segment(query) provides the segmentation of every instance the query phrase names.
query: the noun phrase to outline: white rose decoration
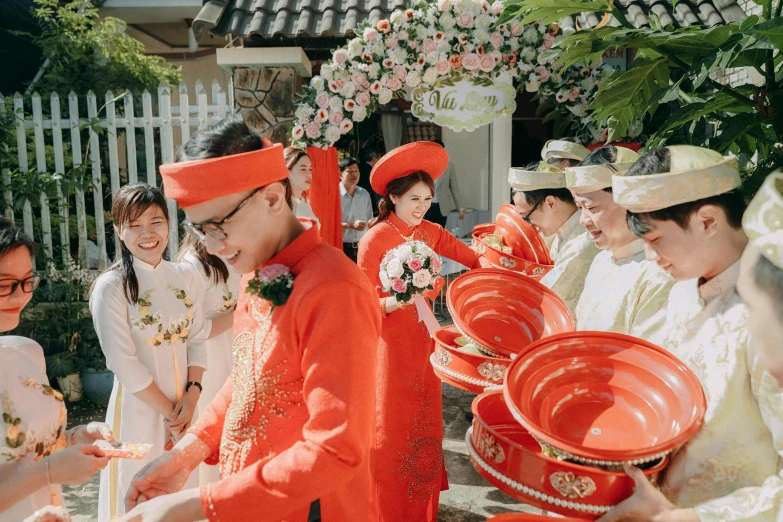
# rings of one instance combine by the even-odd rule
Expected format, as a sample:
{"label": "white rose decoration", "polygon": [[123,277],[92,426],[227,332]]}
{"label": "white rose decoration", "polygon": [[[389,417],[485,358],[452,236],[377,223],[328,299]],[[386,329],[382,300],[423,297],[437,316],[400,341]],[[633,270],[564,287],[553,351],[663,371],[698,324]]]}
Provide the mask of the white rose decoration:
{"label": "white rose decoration", "polygon": [[320,92],[324,90],[325,85],[323,77],[319,76],[315,76],[311,79],[310,84],[315,90]]}
{"label": "white rose decoration", "polygon": [[382,88],[379,93],[378,97],[379,103],[384,105],[389,103],[393,99],[393,94],[391,90],[387,88]]}
{"label": "white rose decoration", "polygon": [[439,53],[436,51],[432,51],[426,55],[426,62],[431,65],[434,65],[439,61],[440,57]]}
{"label": "white rose decoration", "polygon": [[340,97],[336,96],[332,96],[329,101],[329,105],[330,109],[334,111],[342,109],[343,105],[342,99]]}
{"label": "white rose decoration", "polygon": [[415,287],[420,288],[426,288],[431,283],[432,277],[429,271],[423,269],[418,271],[413,274],[412,282]]}
{"label": "white rose decoration", "polygon": [[351,58],[358,56],[363,52],[363,45],[361,39],[358,37],[352,39],[349,43],[347,47],[348,52]]}
{"label": "white rose decoration", "polygon": [[490,17],[484,14],[477,16],[474,22],[474,25],[477,29],[486,31],[491,27],[492,21]]}
{"label": "white rose decoration", "polygon": [[482,44],[488,43],[491,38],[490,33],[485,30],[477,30],[473,32],[473,36],[474,40]]}
{"label": "white rose decoration", "polygon": [[532,93],[536,92],[539,90],[540,86],[540,82],[538,81],[528,81],[525,86],[526,91]]}
{"label": "white rose decoration", "polygon": [[432,67],[427,69],[422,78],[423,82],[427,84],[431,84],[437,79],[438,75],[436,68]]}
{"label": "white rose decoration", "polygon": [[371,79],[377,79],[378,76],[380,72],[380,64],[376,63],[374,63],[369,66],[368,73],[368,77]]}
{"label": "white rose decoration", "polygon": [[385,270],[381,270],[379,274],[383,289],[388,290],[390,287],[391,283],[390,279]]}
{"label": "white rose decoration", "polygon": [[[356,91],[356,86],[353,81],[349,81],[345,83],[341,93],[345,98],[352,98]],[[336,107],[339,108],[341,107]]]}
{"label": "white rose decoration", "polygon": [[380,41],[375,43],[372,47],[372,53],[376,55],[383,55],[386,48],[383,42],[381,41]]}
{"label": "white rose decoration", "polygon": [[297,107],[295,112],[295,116],[299,121],[305,118],[309,118],[314,113],[314,109],[308,105],[301,105]]}
{"label": "white rose decoration", "polygon": [[402,264],[398,258],[393,258],[386,264],[386,272],[391,279],[401,277],[404,273],[404,268]]}
{"label": "white rose decoration", "polygon": [[391,24],[395,25],[399,25],[403,23],[404,21],[404,16],[403,12],[399,11],[396,11],[391,15],[390,20]]}
{"label": "white rose decoration", "polygon": [[398,40],[402,41],[406,41],[409,40],[409,32],[407,31],[401,31],[397,33],[398,39]]}
{"label": "white rose decoration", "polygon": [[441,26],[445,29],[453,28],[456,24],[456,19],[452,14],[446,13],[440,16],[440,22]]}
{"label": "white rose decoration", "polygon": [[334,143],[340,139],[341,133],[339,128],[333,125],[329,125],[324,132],[324,136],[330,143]]}
{"label": "white rose decoration", "polygon": [[356,122],[360,122],[366,119],[367,113],[367,109],[362,106],[358,106],[354,109],[352,119]]}

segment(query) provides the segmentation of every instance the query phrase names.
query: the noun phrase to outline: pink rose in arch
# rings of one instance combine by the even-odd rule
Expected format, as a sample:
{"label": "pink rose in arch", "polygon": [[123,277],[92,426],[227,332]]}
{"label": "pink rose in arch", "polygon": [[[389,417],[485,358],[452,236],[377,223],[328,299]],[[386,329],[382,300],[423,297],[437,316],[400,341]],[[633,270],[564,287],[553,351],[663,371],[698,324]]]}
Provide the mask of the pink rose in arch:
{"label": "pink rose in arch", "polygon": [[437,49],[437,45],[435,41],[431,39],[426,39],[423,44],[423,49],[425,54],[435,51]]}
{"label": "pink rose in arch", "polygon": [[435,33],[434,38],[437,43],[445,38],[445,34],[443,32],[439,31]]}
{"label": "pink rose in arch", "polygon": [[439,274],[441,271],[442,267],[442,263],[441,259],[437,256],[434,256],[430,257],[430,268],[434,273]]}
{"label": "pink rose in arch", "polygon": [[412,40],[410,41],[409,42],[409,47],[412,49],[417,49],[418,47],[418,41]]}
{"label": "pink rose in arch", "polygon": [[346,111],[352,112],[355,108],[356,106],[356,102],[352,99],[346,99],[344,102],[344,107]]}
{"label": "pink rose in arch", "polygon": [[449,57],[449,62],[451,67],[455,69],[461,68],[462,64],[462,56],[460,55],[453,55]]}
{"label": "pink rose in arch", "polygon": [[385,44],[388,49],[394,49],[397,47],[398,43],[398,37],[394,35],[390,35],[392,36],[388,36],[385,40]]}
{"label": "pink rose in arch", "polygon": [[377,27],[378,31],[382,32],[383,33],[388,33],[391,29],[391,25],[389,20],[385,19],[378,22]]}
{"label": "pink rose in arch", "polygon": [[491,55],[484,55],[480,61],[480,67],[482,71],[487,72],[491,72],[495,68],[496,62],[495,57]]}
{"label": "pink rose in arch", "polygon": [[458,41],[463,45],[467,44],[470,38],[468,35],[463,33],[463,34],[458,35]]}
{"label": "pink rose in arch", "polygon": [[378,41],[379,37],[379,32],[372,28],[367,27],[364,31],[363,35],[365,40],[370,43],[375,43]]}
{"label": "pink rose in arch", "polygon": [[387,58],[383,60],[382,65],[387,68],[391,68],[394,66],[394,62],[391,58]]}
{"label": "pink rose in arch", "polygon": [[342,134],[345,134],[351,131],[353,127],[353,122],[349,119],[345,119],[340,122],[339,127]]}
{"label": "pink rose in arch", "polygon": [[328,94],[325,92],[320,92],[316,97],[316,104],[321,108],[325,108],[329,107],[330,98]]}
{"label": "pink rose in arch", "polygon": [[490,40],[494,48],[498,49],[502,46],[504,42],[504,38],[503,37],[500,33],[496,32],[497,33],[493,33],[490,37]]}
{"label": "pink rose in arch", "polygon": [[525,29],[523,25],[521,24],[517,24],[511,27],[511,35],[517,37],[522,35]]}
{"label": "pink rose in arch", "polygon": [[423,266],[423,261],[419,258],[411,258],[413,259],[409,260],[407,264],[410,269],[415,272],[420,271]]}
{"label": "pink rose in arch", "polygon": [[475,53],[469,53],[462,57],[462,65],[465,69],[470,71],[479,69],[481,64],[480,59]]}
{"label": "pink rose in arch", "polygon": [[451,66],[449,62],[450,61],[444,60],[436,63],[435,68],[439,75],[445,75],[449,73],[451,69]]}
{"label": "pink rose in arch", "polygon": [[467,28],[471,28],[473,25],[473,17],[471,13],[467,12],[461,12],[457,19],[457,23],[460,27]]}
{"label": "pink rose in arch", "polygon": [[329,120],[333,125],[337,126],[341,123],[344,118],[344,114],[340,111],[335,111],[330,114]]}
{"label": "pink rose in arch", "polygon": [[397,91],[401,89],[403,85],[401,81],[397,78],[395,77],[389,80],[388,85],[389,89],[393,91]]}
{"label": "pink rose in arch", "polygon": [[370,53],[362,53],[361,56],[362,60],[367,63],[372,63],[374,62],[374,58],[372,54]]}
{"label": "pink rose in arch", "polygon": [[396,65],[393,71],[394,77],[403,82],[406,80],[407,76],[407,71],[404,66],[400,65]]}
{"label": "pink rose in arch", "polygon": [[438,3],[438,7],[439,11],[443,12],[447,11],[451,2],[451,0],[439,0]]}
{"label": "pink rose in arch", "polygon": [[407,289],[407,285],[404,280],[403,280],[399,278],[395,278],[392,282],[391,287],[392,290],[397,293],[405,293]]}
{"label": "pink rose in arch", "polygon": [[536,75],[537,73],[540,77],[540,81],[543,83],[549,80],[550,76],[550,72],[549,71],[546,67],[542,66],[539,66],[535,68]]}
{"label": "pink rose in arch", "polygon": [[340,49],[334,52],[333,58],[334,62],[341,66],[345,64],[349,56],[347,50],[343,49]]}
{"label": "pink rose in arch", "polygon": [[405,15],[407,19],[407,20],[411,20],[413,18],[414,14],[414,10],[412,9],[408,9],[405,11]]}
{"label": "pink rose in arch", "polygon": [[360,106],[364,107],[368,106],[371,102],[371,98],[369,93],[365,92],[360,92],[356,97],[356,103]]}
{"label": "pink rose in arch", "polygon": [[314,116],[314,123],[319,124],[324,122],[328,120],[329,115],[327,110],[323,108],[322,108],[317,111],[315,118]]}
{"label": "pink rose in arch", "polygon": [[[380,82],[376,80],[370,85],[369,90],[370,93],[376,95],[379,93],[382,86]],[[358,97],[357,100],[358,102]]]}
{"label": "pink rose in arch", "polygon": [[553,47],[554,43],[554,39],[550,34],[549,36],[548,34],[544,36],[543,41],[543,45],[544,49],[550,49]]}
{"label": "pink rose in arch", "polygon": [[320,127],[317,123],[313,122],[307,125],[306,134],[310,139],[315,139],[321,136]]}
{"label": "pink rose in arch", "polygon": [[354,83],[358,86],[365,87],[369,85],[369,84],[366,77],[363,73],[359,72],[354,72],[352,75],[352,79]]}
{"label": "pink rose in arch", "polygon": [[576,87],[572,87],[569,93],[568,97],[570,101],[576,101],[581,95],[580,89]]}

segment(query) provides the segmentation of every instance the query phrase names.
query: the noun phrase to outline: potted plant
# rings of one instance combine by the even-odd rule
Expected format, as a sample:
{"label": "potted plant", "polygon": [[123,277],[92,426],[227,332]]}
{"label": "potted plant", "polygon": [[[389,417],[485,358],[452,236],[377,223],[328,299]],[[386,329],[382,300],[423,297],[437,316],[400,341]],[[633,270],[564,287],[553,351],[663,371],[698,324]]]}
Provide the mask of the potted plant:
{"label": "potted plant", "polygon": [[81,371],[81,377],[86,397],[93,403],[104,408],[108,406],[113,385],[114,375],[106,366],[106,360],[97,340],[86,344],[84,348],[80,350],[77,359],[77,364]]}
{"label": "potted plant", "polygon": [[50,383],[56,383],[64,398],[70,402],[76,402],[81,399],[83,390],[82,383],[76,362],[76,351],[70,350],[46,357],[47,376],[49,379]]}

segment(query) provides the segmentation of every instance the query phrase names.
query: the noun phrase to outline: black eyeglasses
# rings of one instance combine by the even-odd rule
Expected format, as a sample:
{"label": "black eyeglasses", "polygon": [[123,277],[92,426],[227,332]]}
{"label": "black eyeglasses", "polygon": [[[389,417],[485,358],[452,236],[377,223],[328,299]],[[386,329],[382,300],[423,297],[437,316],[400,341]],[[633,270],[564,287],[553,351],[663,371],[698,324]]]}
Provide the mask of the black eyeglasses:
{"label": "black eyeglasses", "polygon": [[527,214],[521,216],[523,220],[529,224],[533,225],[533,224],[529,218],[538,208],[544,200],[545,199],[540,199]]}
{"label": "black eyeglasses", "polygon": [[222,227],[227,221],[239,212],[262,187],[258,187],[249,196],[239,203],[235,209],[233,210],[221,220],[217,222],[213,221],[197,224],[187,221],[183,222],[183,228],[200,241],[205,241],[207,236],[222,240],[226,239],[227,235]]}
{"label": "black eyeglasses", "polygon": [[21,287],[22,291],[25,293],[32,293],[39,285],[42,277],[35,275],[23,280],[13,279],[4,279],[0,280],[0,297],[10,296],[16,292],[17,288]]}

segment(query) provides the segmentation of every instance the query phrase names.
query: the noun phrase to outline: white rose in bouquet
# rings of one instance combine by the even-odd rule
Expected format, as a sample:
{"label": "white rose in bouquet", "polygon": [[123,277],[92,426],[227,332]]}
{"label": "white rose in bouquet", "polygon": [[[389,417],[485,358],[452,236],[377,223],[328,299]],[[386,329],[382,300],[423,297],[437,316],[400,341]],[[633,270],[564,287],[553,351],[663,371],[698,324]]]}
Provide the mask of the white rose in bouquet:
{"label": "white rose in bouquet", "polygon": [[390,278],[397,278],[403,275],[404,271],[403,265],[399,258],[394,257],[388,262],[386,266],[386,272]]}

